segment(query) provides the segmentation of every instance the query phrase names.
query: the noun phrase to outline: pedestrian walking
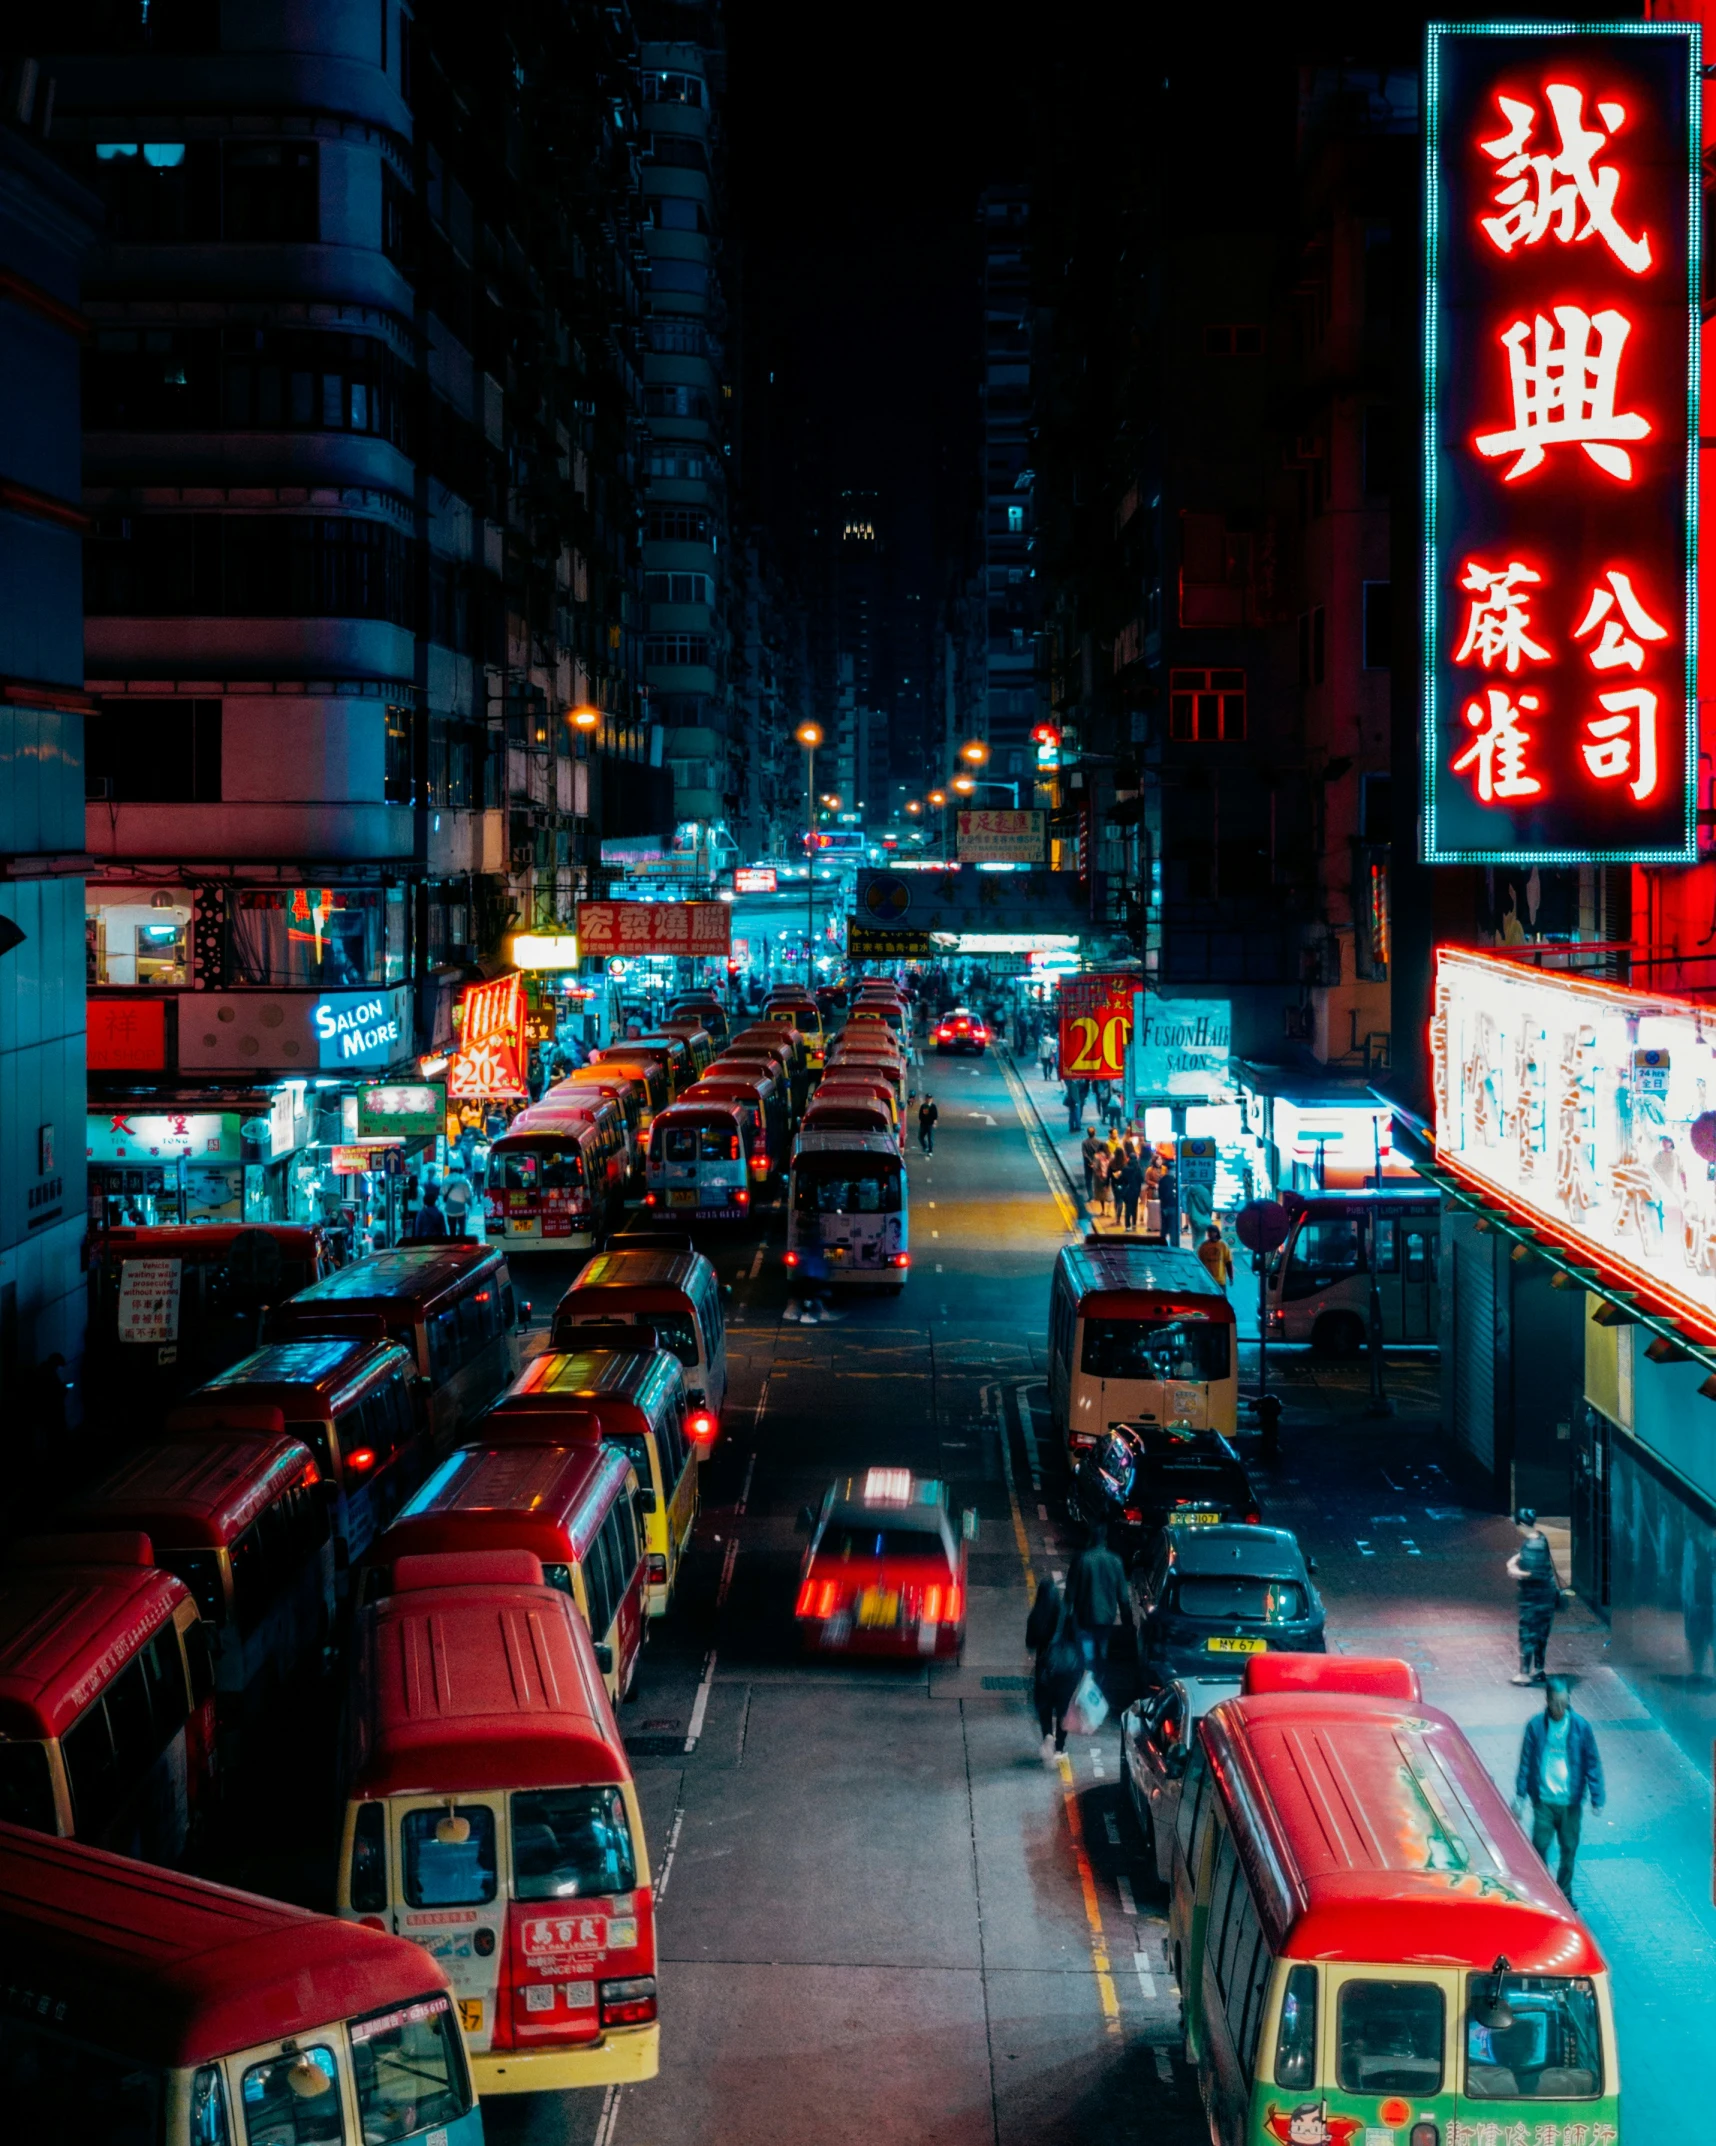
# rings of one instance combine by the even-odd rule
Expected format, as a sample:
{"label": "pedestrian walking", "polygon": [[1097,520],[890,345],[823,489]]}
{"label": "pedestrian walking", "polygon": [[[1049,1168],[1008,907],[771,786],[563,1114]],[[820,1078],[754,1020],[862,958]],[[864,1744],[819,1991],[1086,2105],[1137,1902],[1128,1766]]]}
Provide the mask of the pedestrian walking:
{"label": "pedestrian walking", "polygon": [[1043,1081],[1047,1082],[1053,1078],[1057,1054],[1055,1037],[1046,1025],[1038,1046],[1038,1054]]}
{"label": "pedestrian walking", "polygon": [[1042,1739],[1042,1757],[1046,1765],[1055,1765],[1067,1742],[1065,1718],[1086,1667],[1069,1609],[1053,1580],[1041,1580],[1026,1627],[1026,1643],[1035,1655],[1033,1693]]}
{"label": "pedestrian walking", "polygon": [[935,1129],[939,1116],[939,1109],[932,1095],[926,1092],[919,1106],[917,1115],[920,1150],[926,1155],[933,1154]]}
{"label": "pedestrian walking", "polygon": [[459,1168],[449,1170],[442,1194],[442,1204],[449,1236],[456,1239],[464,1239],[468,1234],[469,1213],[474,1199],[473,1188],[469,1179]]}
{"label": "pedestrian walking", "polygon": [[1522,1537],[1520,1546],[1505,1568],[1518,1585],[1518,1630],[1520,1666],[1512,1681],[1518,1685],[1542,1684],[1545,1680],[1545,1654],[1552,1623],[1563,1592],[1547,1539],[1537,1526],[1535,1510],[1522,1506],[1514,1516]]}
{"label": "pedestrian walking", "polygon": [[1076,1133],[1082,1129],[1088,1090],[1088,1083],[1078,1080],[1067,1080],[1065,1091],[1070,1130]]}
{"label": "pedestrian walking", "polygon": [[1216,1283],[1225,1291],[1230,1285],[1233,1274],[1233,1261],[1231,1252],[1218,1226],[1210,1224],[1197,1250],[1197,1256]]}
{"label": "pedestrian walking", "polygon": [[1145,1188],[1145,1175],[1135,1154],[1126,1159],[1119,1174],[1117,1185],[1118,1204],[1122,1226],[1128,1232],[1136,1230],[1139,1203]]}
{"label": "pedestrian walking", "polygon": [[1067,1596],[1085,1665],[1106,1665],[1113,1628],[1126,1604],[1126,1579],[1124,1563],[1108,1545],[1105,1527],[1098,1523],[1090,1529],[1086,1547],[1075,1555],[1067,1572]]}
{"label": "pedestrian walking", "polygon": [[1523,1822],[1526,1803],[1530,1803],[1532,1844],[1546,1865],[1552,1840],[1559,1854],[1555,1882],[1571,1903],[1573,1874],[1580,1838],[1584,1800],[1588,1795],[1593,1811],[1601,1811],[1607,1795],[1595,1731],[1571,1706],[1567,1679],[1553,1675],[1546,1682],[1544,1710],[1527,1724],[1522,1740],[1515,1789],[1515,1813]]}
{"label": "pedestrian walking", "polygon": [[1117,1130],[1124,1116],[1124,1099],[1118,1087],[1111,1085],[1108,1092],[1103,1117],[1106,1124],[1110,1131]]}
{"label": "pedestrian walking", "polygon": [[445,1240],[449,1234],[447,1220],[440,1203],[441,1195],[439,1185],[432,1182],[425,1187],[422,1204],[413,1220],[410,1233],[414,1240]]}
{"label": "pedestrian walking", "polygon": [[1090,1176],[1093,1202],[1098,1215],[1106,1215],[1109,1209],[1111,1166],[1111,1158],[1105,1149],[1098,1146],[1094,1153],[1090,1167]]}
{"label": "pedestrian walking", "polygon": [[1091,1196],[1093,1185],[1093,1166],[1096,1156],[1103,1151],[1097,1132],[1093,1129],[1085,1138],[1081,1147],[1081,1159],[1087,1200]]}

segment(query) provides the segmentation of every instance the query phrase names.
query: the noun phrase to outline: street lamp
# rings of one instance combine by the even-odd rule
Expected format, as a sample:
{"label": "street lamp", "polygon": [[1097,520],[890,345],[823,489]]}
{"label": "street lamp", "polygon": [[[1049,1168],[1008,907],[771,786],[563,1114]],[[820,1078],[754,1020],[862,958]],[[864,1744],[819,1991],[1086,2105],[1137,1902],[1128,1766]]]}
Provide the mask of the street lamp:
{"label": "street lamp", "polygon": [[581,705],[570,710],[568,718],[572,725],[581,731],[590,732],[599,727],[602,719],[601,709],[588,705]]}
{"label": "street lamp", "polygon": [[976,787],[974,779],[969,775],[962,773],[952,778],[952,788],[962,795],[969,795]]}
{"label": "street lamp", "polygon": [[961,758],[974,768],[982,765],[989,759],[989,749],[986,743],[980,740],[973,740],[967,742],[961,749]]}
{"label": "street lamp", "polygon": [[807,752],[807,817],[808,831],[806,853],[807,888],[806,983],[808,989],[812,988],[814,980],[812,949],[814,940],[814,860],[816,852],[817,828],[814,783],[815,752],[824,739],[821,727],[813,722],[804,722],[796,731],[796,739]]}
{"label": "street lamp", "polygon": [[905,807],[906,813],[910,816],[918,816],[923,808],[918,800],[914,799],[908,801]]}
{"label": "street lamp", "polygon": [[947,801],[945,792],[939,789],[929,791],[927,800],[930,806],[938,811],[945,807]]}

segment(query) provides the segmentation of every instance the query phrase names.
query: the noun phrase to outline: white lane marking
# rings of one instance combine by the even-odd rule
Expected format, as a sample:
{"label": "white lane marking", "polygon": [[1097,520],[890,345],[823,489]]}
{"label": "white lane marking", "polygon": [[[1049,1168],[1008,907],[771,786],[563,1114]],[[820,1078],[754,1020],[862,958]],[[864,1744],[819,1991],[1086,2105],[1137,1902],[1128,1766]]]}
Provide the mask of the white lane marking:
{"label": "white lane marking", "polygon": [[754,1449],[749,1455],[740,1498],[736,1507],[736,1513],[743,1514],[746,1510],[757,1456]]}
{"label": "white lane marking", "polygon": [[683,1822],[684,1809],[682,1804],[676,1809],[661,1868],[657,1876],[653,1890],[655,1900],[659,1903],[665,1896]]}
{"label": "white lane marking", "polygon": [[1112,1812],[1104,1813],[1104,1820],[1106,1836],[1111,1846],[1120,1846],[1120,1836],[1117,1816]]}
{"label": "white lane marking", "polygon": [[1015,1400],[1019,1415],[1022,1436],[1034,1481],[1040,1484],[1041,1460],[1034,1425],[1034,1416],[1027,1397],[1031,1384],[1041,1382],[1029,1382],[1015,1385]]}
{"label": "white lane marking", "polygon": [[1170,2057],[1166,2049],[1157,2046],[1154,2052],[1155,2064],[1159,2080],[1165,2084],[1172,2084],[1172,2069]]}
{"label": "white lane marking", "polygon": [[684,1746],[686,1753],[692,1752],[701,1735],[717,1660],[717,1651],[711,1650],[707,1658],[702,1678],[696,1693],[688,1732]]}
{"label": "white lane marking", "polygon": [[731,1586],[735,1563],[740,1547],[740,1539],[735,1535],[729,1539],[714,1604],[717,1610],[723,1608]]}
{"label": "white lane marking", "polygon": [[748,1279],[755,1280],[760,1273],[764,1258],[764,1247],[759,1244],[748,1272]]}
{"label": "white lane marking", "polygon": [[[1138,1952],[1133,1955],[1133,1963],[1144,1997],[1154,2003],[1157,1995],[1156,1983],[1147,1953]],[[1166,2053],[1158,2051],[1159,2058]]]}
{"label": "white lane marking", "polygon": [[944,1270],[943,1266],[939,1263],[935,1266],[935,1270],[938,1274],[943,1272]]}
{"label": "white lane marking", "polygon": [[1123,1913],[1129,1917],[1136,1917],[1137,1908],[1129,1878],[1122,1873],[1117,1875],[1115,1882]]}
{"label": "white lane marking", "polygon": [[939,1230],[932,1230],[930,1233],[932,1240],[939,1240]]}
{"label": "white lane marking", "polygon": [[1100,1747],[1092,1746],[1089,1751],[1089,1757],[1092,1773],[1099,1779],[1105,1776],[1105,1766],[1104,1755]]}
{"label": "white lane marking", "polygon": [[1372,1557],[1376,1554],[1368,1541],[1364,1539],[1355,1539],[1357,1548],[1363,1557]]}
{"label": "white lane marking", "polygon": [[765,1376],[758,1400],[755,1406],[753,1419],[754,1427],[760,1424],[765,1410],[767,1401],[771,1374]]}
{"label": "white lane marking", "polygon": [[610,2085],[605,2091],[601,2105],[598,2122],[594,2135],[594,2146],[611,2146],[615,2133],[619,2105],[622,2089],[617,2085]]}

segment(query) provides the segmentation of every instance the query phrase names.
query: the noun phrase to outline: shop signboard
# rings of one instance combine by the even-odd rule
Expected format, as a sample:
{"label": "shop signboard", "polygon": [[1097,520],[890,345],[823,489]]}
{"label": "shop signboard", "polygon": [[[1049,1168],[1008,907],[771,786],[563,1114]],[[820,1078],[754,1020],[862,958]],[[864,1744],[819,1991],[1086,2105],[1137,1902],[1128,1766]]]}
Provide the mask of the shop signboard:
{"label": "shop signboard", "polygon": [[1040,865],[1045,860],[1045,813],[1033,810],[960,810],[957,815],[956,838],[958,859],[962,862],[1011,862]]}
{"label": "shop signboard", "polygon": [[735,867],[732,888],[738,896],[776,893],[778,885],[778,873],[775,867]]}
{"label": "shop signboard", "polygon": [[862,961],[929,958],[931,950],[931,934],[926,930],[883,928],[850,916],[846,929],[846,952],[849,960]]}
{"label": "shop signboard", "polygon": [[95,1164],[158,1163],[183,1156],[191,1164],[237,1164],[243,1161],[241,1113],[141,1113],[109,1109],[87,1115],[86,1158]]}
{"label": "shop signboard", "polygon": [[519,933],[512,939],[512,958],[519,970],[532,972],[574,970],[578,965],[578,939],[574,933]]}
{"label": "shop signboard", "polygon": [[121,1262],[117,1307],[117,1338],[121,1343],[172,1344],[178,1341],[182,1262],[177,1258],[126,1259]]}
{"label": "shop signboard", "polygon": [[1180,1185],[1182,1189],[1197,1185],[1215,1187],[1219,1158],[1217,1140],[1207,1136],[1185,1136],[1178,1141],[1176,1158]]}
{"label": "shop signboard", "polygon": [[1136,978],[1132,974],[1067,976],[1059,989],[1059,1077],[1063,1080],[1122,1080],[1133,1025]]}
{"label": "shop signboard", "polygon": [[90,1071],[158,1071],[166,1069],[166,1001],[128,996],[107,998],[91,997],[87,1003],[86,1062]]}
{"label": "shop signboard", "polygon": [[1705,1336],[1716,1337],[1716,1022],[1711,1009],[1655,993],[1541,973],[1515,959],[1444,947],[1439,950],[1431,1035],[1437,1157],[1453,1172],[1592,1260],[1614,1280],[1680,1312]]}
{"label": "shop signboard", "polygon": [[708,956],[725,958],[729,950],[730,905],[724,902],[616,902],[580,903],[577,913],[577,936],[585,955],[665,955],[689,958]]}
{"label": "shop signboard", "polygon": [[528,1066],[527,1009],[522,976],[515,972],[468,988],[461,1001],[460,1049],[448,1069],[447,1094],[453,1102],[523,1098],[529,1093],[526,1077]]}
{"label": "shop signboard", "polygon": [[442,1132],[446,1114],[446,1084],[441,1082],[402,1082],[360,1087],[357,1092],[359,1137],[433,1138]]}
{"label": "shop signboard", "polygon": [[[1432,26],[1425,73],[1427,142],[1423,854],[1429,863],[1690,862],[1695,858],[1697,508],[1701,39],[1696,22],[1635,21],[1604,27]],[[1387,587],[1367,587],[1367,635]]]}
{"label": "shop signboard", "polygon": [[381,1068],[390,1065],[408,1045],[395,993],[344,992],[329,994],[316,1001],[310,1014],[319,1049],[319,1063],[324,1071],[358,1067]]}
{"label": "shop signboard", "polygon": [[402,1143],[386,1140],[375,1140],[360,1143],[334,1145],[330,1151],[332,1172],[336,1175],[358,1174],[371,1171],[380,1171],[390,1167],[389,1157],[398,1154]]}
{"label": "shop signboard", "polygon": [[866,924],[958,935],[1079,935],[1089,931],[1093,888],[1075,874],[1042,870],[986,871],[969,864],[962,868],[862,867],[856,873],[855,912]]}
{"label": "shop signboard", "polygon": [[1135,1041],[1132,1064],[1132,1091],[1138,1097],[1211,1097],[1226,1087],[1232,1030],[1231,1002],[1190,999],[1165,999],[1153,992],[1136,994]]}

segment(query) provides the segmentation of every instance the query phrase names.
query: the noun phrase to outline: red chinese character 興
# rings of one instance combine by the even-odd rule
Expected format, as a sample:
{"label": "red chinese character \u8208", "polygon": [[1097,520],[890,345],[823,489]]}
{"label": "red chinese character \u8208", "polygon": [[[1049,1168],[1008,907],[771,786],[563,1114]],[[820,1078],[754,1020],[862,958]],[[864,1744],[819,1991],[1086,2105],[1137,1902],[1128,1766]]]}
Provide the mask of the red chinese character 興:
{"label": "red chinese character \u8208", "polygon": [[1483,699],[1468,703],[1463,718],[1476,734],[1464,753],[1451,764],[1454,773],[1475,766],[1478,795],[1486,805],[1495,799],[1538,794],[1543,785],[1526,771],[1525,747],[1533,734],[1520,726],[1521,711],[1534,711],[1540,706],[1537,695],[1519,694],[1516,707],[1505,688],[1487,688]]}
{"label": "red chinese character \u8208", "polygon": [[1606,132],[1588,127],[1584,119],[1584,93],[1572,84],[1550,83],[1544,91],[1559,138],[1553,154],[1528,150],[1539,116],[1533,104],[1498,93],[1497,102],[1508,125],[1503,135],[1479,145],[1497,163],[1499,184],[1493,197],[1501,213],[1480,222],[1501,253],[1536,244],[1551,234],[1562,244],[1579,243],[1597,235],[1628,271],[1639,275],[1651,265],[1649,234],[1632,237],[1623,229],[1615,210],[1621,175],[1613,164],[1597,166],[1593,160],[1625,122],[1625,107],[1612,100],[1599,100],[1596,110]]}
{"label": "red chinese character \u8208", "polygon": [[1529,599],[1525,586],[1541,584],[1542,576],[1519,561],[1510,561],[1504,569],[1489,569],[1473,559],[1467,562],[1460,586],[1472,594],[1464,638],[1453,659],[1457,664],[1475,661],[1487,670],[1499,662],[1511,673],[1517,672],[1522,658],[1549,662],[1551,653],[1529,637]]}
{"label": "red chinese character \u8208", "polygon": [[1518,458],[1503,477],[1509,483],[1542,465],[1549,447],[1576,445],[1604,472],[1625,482],[1632,477],[1631,457],[1622,443],[1643,440],[1652,432],[1649,422],[1636,412],[1616,412],[1619,364],[1632,324],[1614,307],[1591,314],[1572,304],[1552,308],[1561,335],[1543,314],[1512,323],[1499,338],[1507,351],[1513,415],[1511,426],[1476,436],[1477,451],[1488,459],[1514,453]]}

